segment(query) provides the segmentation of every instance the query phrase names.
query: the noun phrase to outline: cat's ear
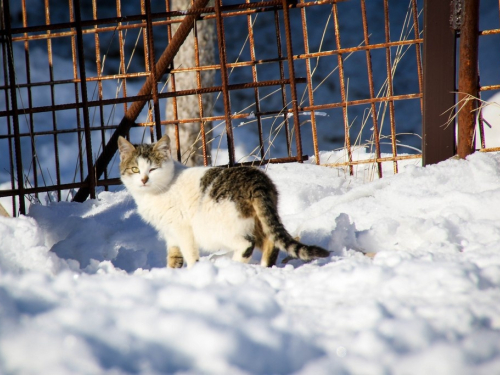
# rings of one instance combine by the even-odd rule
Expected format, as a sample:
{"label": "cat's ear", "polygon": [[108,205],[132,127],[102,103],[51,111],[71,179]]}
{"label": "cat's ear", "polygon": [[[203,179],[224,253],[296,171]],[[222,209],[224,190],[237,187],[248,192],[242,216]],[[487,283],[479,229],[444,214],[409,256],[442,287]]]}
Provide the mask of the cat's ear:
{"label": "cat's ear", "polygon": [[169,136],[165,134],[161,139],[157,141],[153,148],[154,151],[158,152],[164,157],[168,157],[170,154],[170,140]]}
{"label": "cat's ear", "polygon": [[135,152],[135,147],[128,141],[123,137],[119,135],[118,142],[118,148],[121,160],[124,160],[126,156],[131,154],[134,150]]}

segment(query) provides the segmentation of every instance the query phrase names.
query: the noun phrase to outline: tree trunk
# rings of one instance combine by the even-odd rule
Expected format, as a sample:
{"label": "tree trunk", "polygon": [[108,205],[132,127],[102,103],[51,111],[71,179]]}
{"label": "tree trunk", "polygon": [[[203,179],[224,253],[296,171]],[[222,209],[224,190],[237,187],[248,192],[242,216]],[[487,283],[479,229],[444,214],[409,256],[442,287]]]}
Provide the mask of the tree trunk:
{"label": "tree trunk", "polygon": [[[190,123],[181,123],[178,127],[179,133],[181,162],[189,166],[204,165],[202,136],[201,131],[202,127],[200,121]],[[204,94],[201,99],[203,104],[200,108],[198,95],[183,96],[176,99],[177,115],[175,117],[174,100],[168,99],[166,114],[168,120],[179,119],[198,118],[212,115],[213,103],[213,94]],[[199,55],[198,66],[214,65],[215,61],[214,51],[215,47],[215,20],[206,20],[196,22],[196,31]],[[211,87],[214,83],[215,70],[208,70],[200,72],[181,72],[171,75],[170,92],[174,87],[176,91],[198,88],[198,78],[202,87]],[[174,68],[189,68],[197,66],[197,57],[195,51],[195,34],[194,29],[189,35],[174,59]],[[207,165],[211,163],[211,145],[209,141],[212,137],[212,122],[203,122],[206,140]],[[176,125],[169,125],[166,132],[172,140],[172,156],[178,155],[176,141]],[[172,10],[182,10],[189,9],[191,5],[191,0],[172,0]],[[173,24],[172,33],[176,31],[178,24]]]}

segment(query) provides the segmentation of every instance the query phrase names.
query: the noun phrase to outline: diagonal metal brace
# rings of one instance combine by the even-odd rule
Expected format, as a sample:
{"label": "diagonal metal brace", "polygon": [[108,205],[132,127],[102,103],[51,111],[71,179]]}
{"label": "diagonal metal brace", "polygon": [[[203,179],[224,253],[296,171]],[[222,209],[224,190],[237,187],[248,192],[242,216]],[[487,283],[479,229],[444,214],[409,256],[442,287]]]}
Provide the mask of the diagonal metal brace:
{"label": "diagonal metal brace", "polygon": [[[196,20],[200,15],[196,13],[192,14],[188,12],[169,44],[160,57],[154,68],[156,73],[150,75],[136,96],[143,96],[151,94],[153,86],[157,84],[154,77],[162,77],[167,71],[179,49],[193,28]],[[103,173],[115,154],[118,148],[117,143],[119,136],[125,136],[135,122],[147,101],[148,100],[144,99],[133,102],[125,114],[114,133],[112,135],[94,165],[95,177],[96,182]],[[78,202],[83,202],[89,197],[91,180],[88,175],[84,182],[86,186],[81,187],[72,200]],[[198,10],[204,8],[207,4],[209,0],[196,0],[190,10]]]}

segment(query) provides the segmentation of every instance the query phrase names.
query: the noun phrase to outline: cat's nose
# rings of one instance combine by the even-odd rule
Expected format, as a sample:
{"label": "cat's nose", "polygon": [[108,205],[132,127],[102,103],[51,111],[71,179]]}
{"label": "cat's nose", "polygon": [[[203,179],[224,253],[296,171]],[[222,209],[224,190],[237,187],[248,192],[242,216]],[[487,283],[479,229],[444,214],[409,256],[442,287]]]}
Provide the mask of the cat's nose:
{"label": "cat's nose", "polygon": [[148,176],[144,176],[141,180],[142,181],[144,185],[148,182],[149,178]]}

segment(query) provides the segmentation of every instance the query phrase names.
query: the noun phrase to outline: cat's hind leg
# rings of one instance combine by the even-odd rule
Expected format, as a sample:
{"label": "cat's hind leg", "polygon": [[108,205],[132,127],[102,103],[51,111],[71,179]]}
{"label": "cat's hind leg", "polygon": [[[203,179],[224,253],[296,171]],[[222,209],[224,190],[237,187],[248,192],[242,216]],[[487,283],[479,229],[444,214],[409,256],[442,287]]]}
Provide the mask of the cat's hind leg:
{"label": "cat's hind leg", "polygon": [[244,263],[248,263],[252,256],[255,245],[255,238],[248,236],[246,236],[233,245],[239,250],[235,250],[233,254],[233,260],[238,261]]}
{"label": "cat's hind leg", "polygon": [[278,248],[274,246],[274,242],[268,238],[263,239],[262,250],[261,266],[266,267],[271,267],[275,265],[276,263],[277,258],[279,254],[279,250]]}
{"label": "cat's hind leg", "polygon": [[168,248],[167,261],[167,266],[171,268],[182,268],[184,261],[182,254],[179,247],[175,246],[173,246]]}

